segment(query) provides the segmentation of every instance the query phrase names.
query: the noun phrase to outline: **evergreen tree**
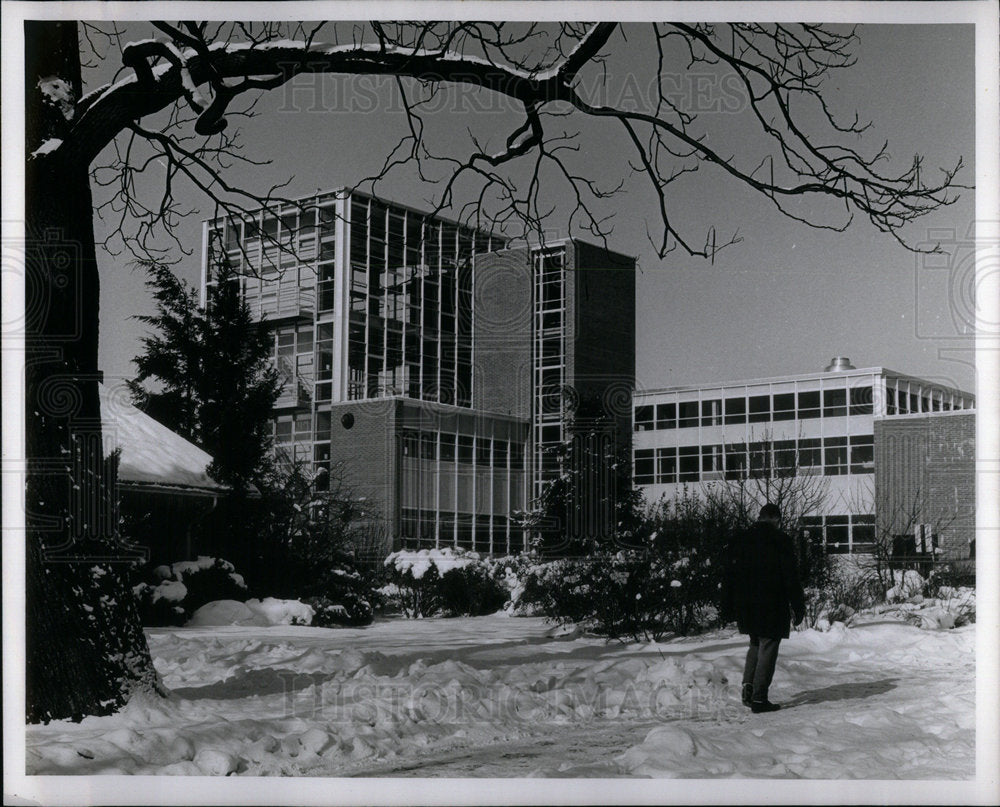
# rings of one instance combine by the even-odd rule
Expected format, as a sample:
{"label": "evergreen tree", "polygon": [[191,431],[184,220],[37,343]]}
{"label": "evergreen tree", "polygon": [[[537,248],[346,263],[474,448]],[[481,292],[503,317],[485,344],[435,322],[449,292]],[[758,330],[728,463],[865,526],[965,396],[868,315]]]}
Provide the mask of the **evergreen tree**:
{"label": "evergreen tree", "polygon": [[[271,446],[271,411],[282,386],[277,371],[271,363],[272,337],[263,323],[255,322],[239,291],[238,277],[224,267],[219,270],[216,283],[208,288],[207,310],[199,309],[196,291],[164,266],[147,262],[148,283],[157,302],[157,314],[137,318],[157,330],[142,340],[146,352],[134,359],[140,373],[129,385],[136,406],[205,449],[214,458],[208,472],[217,480],[232,487],[235,496],[241,497],[266,468]],[[144,385],[152,380],[159,389],[151,390]]]}
{"label": "evergreen tree", "polygon": [[[133,360],[138,369],[137,377],[127,382],[134,404],[159,422],[191,441],[200,443],[200,431],[198,421],[198,386],[201,375],[203,316],[198,307],[197,291],[163,265],[148,260],[137,264],[147,272],[146,286],[151,290],[156,303],[156,315],[137,315],[133,317],[154,329],[140,340],[145,351]],[[143,385],[150,380],[157,380],[160,391],[149,392]]]}

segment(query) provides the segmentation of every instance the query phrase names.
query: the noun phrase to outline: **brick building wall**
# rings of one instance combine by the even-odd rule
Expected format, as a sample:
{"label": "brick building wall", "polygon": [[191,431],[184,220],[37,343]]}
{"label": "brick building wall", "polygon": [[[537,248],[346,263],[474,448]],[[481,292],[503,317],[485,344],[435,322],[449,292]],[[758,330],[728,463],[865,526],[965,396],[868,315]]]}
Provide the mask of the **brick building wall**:
{"label": "brick building wall", "polygon": [[968,557],[975,534],[975,413],[966,411],[923,414],[875,419],[874,427],[875,459],[875,490],[876,508],[881,522],[890,523],[893,519],[904,527],[912,521],[933,525],[943,554],[953,557]]}
{"label": "brick building wall", "polygon": [[398,523],[396,493],[398,486],[396,482],[398,460],[396,446],[397,421],[401,402],[397,399],[375,399],[362,401],[335,403],[331,406],[331,443],[330,450],[335,474],[339,471],[356,496],[364,497],[374,510],[384,515],[393,534]]}

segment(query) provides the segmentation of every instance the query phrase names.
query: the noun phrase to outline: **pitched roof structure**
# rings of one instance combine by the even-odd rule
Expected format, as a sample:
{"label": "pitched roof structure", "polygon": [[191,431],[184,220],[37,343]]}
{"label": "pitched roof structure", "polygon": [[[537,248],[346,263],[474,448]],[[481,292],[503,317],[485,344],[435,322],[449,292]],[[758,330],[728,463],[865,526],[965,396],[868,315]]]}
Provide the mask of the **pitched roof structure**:
{"label": "pitched roof structure", "polygon": [[218,495],[228,489],[207,475],[207,467],[213,459],[209,454],[141,411],[131,404],[127,388],[122,385],[111,388],[99,383],[104,454],[108,457],[116,448],[121,450],[118,478],[120,484],[150,489],[192,495]]}

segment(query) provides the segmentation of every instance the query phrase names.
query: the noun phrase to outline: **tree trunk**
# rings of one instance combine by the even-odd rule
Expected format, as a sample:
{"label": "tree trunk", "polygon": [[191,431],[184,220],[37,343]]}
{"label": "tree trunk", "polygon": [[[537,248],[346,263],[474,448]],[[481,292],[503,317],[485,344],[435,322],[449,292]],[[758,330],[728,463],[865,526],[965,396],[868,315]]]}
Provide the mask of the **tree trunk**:
{"label": "tree trunk", "polygon": [[26,77],[25,411],[28,470],[26,490],[26,704],[28,722],[108,713],[120,707],[138,686],[161,691],[128,582],[128,549],[119,537],[114,496],[114,462],[103,461],[97,361],[99,289],[88,166],[61,160],[59,144],[66,133],[81,86],[79,48],[75,22],[26,22],[25,27]]}

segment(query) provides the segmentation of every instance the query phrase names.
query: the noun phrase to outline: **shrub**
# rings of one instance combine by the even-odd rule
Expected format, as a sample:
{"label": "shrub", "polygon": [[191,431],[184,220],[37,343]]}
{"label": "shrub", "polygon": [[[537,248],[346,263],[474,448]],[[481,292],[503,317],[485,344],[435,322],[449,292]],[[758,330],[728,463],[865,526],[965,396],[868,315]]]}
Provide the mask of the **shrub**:
{"label": "shrub", "polygon": [[502,609],[508,600],[508,592],[500,583],[491,576],[486,564],[470,564],[465,566],[450,569],[440,576],[436,584],[436,598],[442,611],[448,616],[474,616],[490,614]]}
{"label": "shrub", "polygon": [[386,558],[384,564],[388,581],[379,591],[389,605],[411,618],[440,614],[448,616],[473,616],[491,613],[501,609],[509,599],[508,588],[497,576],[497,562],[481,559],[477,553],[460,549],[442,548],[441,549],[405,550],[393,553]]}
{"label": "shrub", "polygon": [[528,573],[521,601],[535,605],[540,612],[555,620],[579,622],[610,638],[630,638],[634,640],[658,640],[670,632],[685,635],[705,627],[717,617],[717,583],[712,565],[708,558],[698,558],[696,551],[678,557],[676,553],[647,550],[624,550],[616,553],[600,553],[588,559],[565,559],[537,565]]}
{"label": "shrub", "polygon": [[200,556],[197,560],[176,562],[170,565],[140,567],[136,574],[141,580],[133,587],[142,624],[148,626],[182,626],[198,608],[207,603],[218,600],[230,600],[245,601],[248,596],[247,587],[241,575],[237,574],[232,564],[222,559]]}

